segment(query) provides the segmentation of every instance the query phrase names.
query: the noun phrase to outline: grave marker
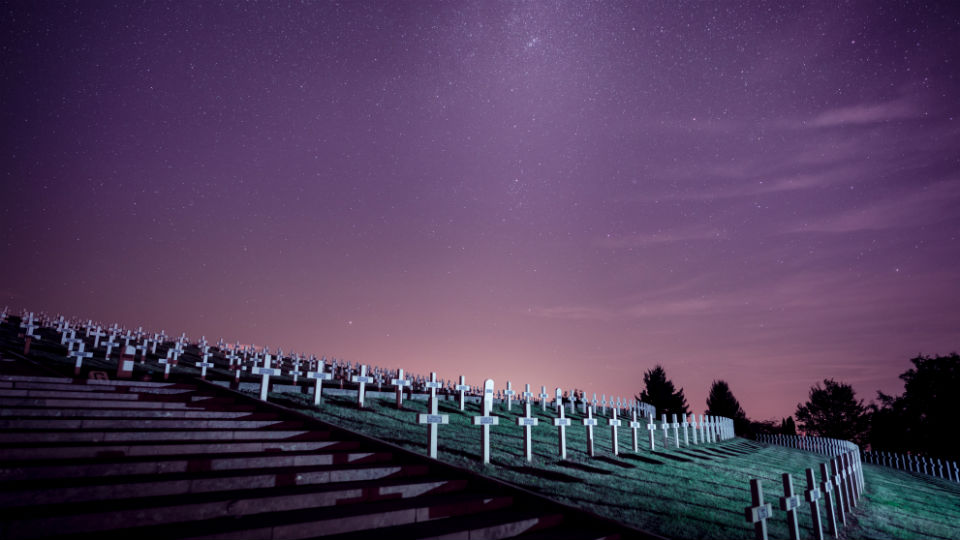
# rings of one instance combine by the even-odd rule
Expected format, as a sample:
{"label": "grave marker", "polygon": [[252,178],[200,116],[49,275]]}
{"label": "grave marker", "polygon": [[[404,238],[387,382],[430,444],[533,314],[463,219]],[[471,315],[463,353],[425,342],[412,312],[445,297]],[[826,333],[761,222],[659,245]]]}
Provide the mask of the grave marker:
{"label": "grave marker", "polygon": [[611,417],[608,421],[608,425],[611,427],[613,455],[618,456],[619,454],[618,433],[618,429],[621,425],[621,421],[617,418],[618,414],[617,409],[614,407],[611,411]]}
{"label": "grave marker", "polygon": [[123,348],[118,360],[117,367],[116,377],[125,379],[132,377],[134,366],[134,362],[136,351],[136,347],[128,345]]}
{"label": "grave marker", "polygon": [[570,419],[564,417],[564,408],[559,406],[558,411],[559,416],[553,420],[553,425],[558,427],[559,445],[559,454],[560,458],[565,460],[567,455],[566,452],[566,447],[565,428],[571,425]]}
{"label": "grave marker", "polygon": [[745,508],[746,521],[754,524],[755,536],[755,540],[768,540],[767,532],[766,519],[770,518],[772,514],[772,508],[770,504],[763,501],[763,496],[762,487],[759,479],[751,479],[750,482],[752,505]]}
{"label": "grave marker", "polygon": [[562,389],[558,387],[555,392],[555,406],[556,406],[558,410],[558,415],[560,412],[560,408],[561,410],[563,406],[562,399]]}
{"label": "grave marker", "polygon": [[529,398],[524,404],[525,416],[517,418],[517,425],[524,427],[524,448],[526,460],[531,463],[532,459],[532,427],[538,425],[538,419],[531,416],[531,404]]}
{"label": "grave marker", "polygon": [[101,337],[106,337],[107,333],[103,332],[100,326],[96,326],[96,331],[88,331],[87,335],[94,337],[94,342],[93,347],[94,349],[99,348],[99,342]]}
{"label": "grave marker", "polygon": [[523,398],[525,402],[530,403],[531,400],[533,396],[533,394],[530,390],[530,386],[529,384],[525,384],[525,389],[523,393],[521,395]]}
{"label": "grave marker", "polygon": [[88,358],[92,358],[93,354],[92,352],[84,352],[84,345],[83,341],[80,341],[77,351],[72,352],[67,356],[71,357],[76,358],[74,374],[75,376],[79,376],[81,371],[83,359]]}
{"label": "grave marker", "polygon": [[462,374],[459,377],[459,384],[455,385],[454,389],[459,392],[459,406],[461,411],[465,410],[465,393],[470,390],[470,386],[465,384],[465,378]]}
{"label": "grave marker", "polygon": [[401,410],[403,401],[403,393],[405,387],[411,386],[411,381],[405,378],[403,369],[398,369],[396,378],[391,380],[391,384],[395,385],[396,391],[396,408]]}
{"label": "grave marker", "polygon": [[587,410],[588,418],[583,418],[582,422],[586,429],[587,436],[586,440],[587,450],[587,454],[591,457],[595,457],[594,448],[594,434],[593,429],[597,424],[597,420],[593,416],[593,408],[591,405]]}
{"label": "grave marker", "polygon": [[357,402],[358,408],[364,408],[365,385],[374,382],[373,378],[367,375],[367,365],[360,365],[360,373],[351,377],[351,382],[358,383],[359,386]]}
{"label": "grave marker", "polygon": [[680,447],[679,438],[679,429],[680,425],[677,420],[677,415],[672,413],[672,421],[671,426],[673,430],[674,435],[675,447],[678,448]]}
{"label": "grave marker", "polygon": [[541,386],[541,392],[538,397],[540,398],[542,410],[543,411],[545,412],[546,408],[547,399],[549,398],[549,394],[546,393],[545,386]]}
{"label": "grave marker", "polygon": [[281,370],[270,367],[271,361],[271,354],[264,352],[263,366],[253,367],[250,372],[255,375],[261,375],[260,399],[267,402],[267,398],[269,386],[269,380],[271,376],[281,375]]}
{"label": "grave marker", "polygon": [[832,482],[836,489],[836,507],[837,521],[842,525],[846,525],[846,521],[845,517],[846,509],[844,504],[843,489],[836,458],[831,458],[830,463],[832,478]]}
{"label": "grave marker", "polygon": [[430,394],[430,400],[435,401],[436,399],[436,390],[442,388],[442,383],[437,381],[436,374],[435,372],[431,372],[430,376],[430,380],[425,382],[424,387],[428,389]]}
{"label": "grave marker", "polygon": [[632,444],[633,452],[638,452],[638,430],[641,426],[641,425],[637,418],[637,412],[635,408],[632,412],[632,419],[628,426],[631,428],[632,434]]}
{"label": "grave marker", "polygon": [[490,425],[498,425],[498,417],[490,415],[493,408],[494,380],[488,378],[484,383],[482,406],[482,416],[472,416],[472,424],[482,426],[481,442],[482,448],[482,463],[485,465],[490,463]]}
{"label": "grave marker", "polygon": [[780,509],[787,513],[788,529],[790,536],[790,540],[799,540],[799,535],[797,509],[800,505],[800,500],[799,496],[795,495],[793,490],[792,477],[789,473],[782,473],[782,479],[784,492],[784,496],[779,498],[780,504]]}
{"label": "grave marker", "polygon": [[661,428],[663,432],[663,447],[666,451],[668,447],[668,442],[669,438],[668,437],[670,426],[668,422],[666,413],[662,413],[661,424]]}
{"label": "grave marker", "polygon": [[684,438],[684,445],[689,446],[690,444],[688,436],[688,431],[689,423],[685,412],[682,416],[682,423]]}
{"label": "grave marker", "polygon": [[438,405],[435,396],[431,396],[429,405],[430,409],[430,413],[426,414],[418,414],[418,424],[428,424],[428,442],[429,454],[431,458],[437,459],[438,435],[438,425],[443,424],[449,424],[449,415],[443,414],[438,414]]}
{"label": "grave marker", "polygon": [[696,421],[696,414],[691,414],[690,422],[692,435],[692,441],[694,445],[698,444],[698,425]]}
{"label": "grave marker", "polygon": [[650,447],[651,452],[655,452],[655,434],[657,427],[651,415],[648,418],[647,428],[649,433],[649,437]]}
{"label": "grave marker", "polygon": [[209,358],[213,355],[209,352],[209,347],[204,346],[203,351],[202,358],[200,362],[196,362],[195,365],[201,369],[201,379],[205,380],[206,374],[208,368],[213,368],[215,365],[211,362],[209,362]]}
{"label": "grave marker", "polygon": [[811,467],[805,470],[807,485],[807,489],[804,493],[804,497],[810,506],[814,532],[816,540],[823,540],[823,534],[818,501],[821,497],[821,492],[816,486],[816,480],[814,471]]}
{"label": "grave marker", "polygon": [[178,364],[176,360],[173,356],[173,349],[168,349],[167,352],[166,357],[159,359],[157,363],[164,365],[164,380],[167,380],[169,377],[171,366]]}
{"label": "grave marker", "polygon": [[[326,363],[325,358],[319,362],[315,371],[308,371],[306,377],[315,380],[314,403],[315,406],[319,406],[322,400],[322,384],[324,380],[332,380],[333,374],[325,371]],[[237,372],[239,374],[239,368]]]}
{"label": "grave marker", "polygon": [[506,381],[506,390],[503,391],[503,393],[506,397],[507,406],[507,410],[510,411],[512,406],[512,398],[515,394],[510,381]]}
{"label": "grave marker", "polygon": [[820,468],[821,476],[823,480],[820,485],[824,498],[827,515],[827,523],[829,527],[829,532],[835,539],[838,535],[837,526],[835,516],[832,493],[833,489],[833,484],[829,475],[826,463],[821,463]]}

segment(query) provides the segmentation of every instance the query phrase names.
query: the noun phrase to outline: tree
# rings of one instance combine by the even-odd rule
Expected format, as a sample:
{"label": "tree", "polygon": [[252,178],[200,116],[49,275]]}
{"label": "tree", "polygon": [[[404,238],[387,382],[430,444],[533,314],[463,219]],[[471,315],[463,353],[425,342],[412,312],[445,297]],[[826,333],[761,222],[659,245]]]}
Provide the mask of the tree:
{"label": "tree", "polygon": [[898,397],[888,396],[878,391],[879,406],[874,406],[870,432],[870,445],[877,450],[904,452],[909,451],[952,459],[957,455],[954,434],[945,427],[955,423],[960,411],[960,356],[955,352],[949,355],[932,357],[920,355],[910,360],[914,366],[899,376],[905,383],[904,395]]}
{"label": "tree", "polygon": [[869,417],[861,399],[857,401],[852,386],[829,379],[824,379],[822,388],[819,382],[810,389],[808,401],[804,404],[798,404],[795,416],[803,431],[810,435],[848,440],[859,444],[863,443],[869,424]]}
{"label": "tree", "polygon": [[690,413],[682,388],[679,391],[675,390],[674,384],[666,378],[665,371],[662,366],[658,365],[643,374],[645,388],[637,398],[642,401],[655,407],[660,414],[667,414],[669,418],[673,414],[681,415]]}
{"label": "tree", "polygon": [[750,422],[738,401],[732,393],[727,382],[720,380],[714,380],[711,386],[706,402],[707,408],[704,414],[725,417],[733,420],[735,432],[739,435],[746,435],[751,431],[750,426]]}
{"label": "tree", "polygon": [[794,420],[792,416],[787,417],[782,419],[779,429],[779,433],[786,435],[797,435],[796,425]]}

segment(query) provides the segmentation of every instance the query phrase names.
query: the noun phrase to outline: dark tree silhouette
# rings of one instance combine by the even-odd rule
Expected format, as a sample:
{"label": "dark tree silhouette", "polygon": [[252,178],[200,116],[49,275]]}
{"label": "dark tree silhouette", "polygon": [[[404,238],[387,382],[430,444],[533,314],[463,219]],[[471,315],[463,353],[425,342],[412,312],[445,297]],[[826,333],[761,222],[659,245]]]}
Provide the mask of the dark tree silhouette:
{"label": "dark tree silhouette", "polygon": [[945,427],[953,424],[960,415],[960,355],[954,352],[947,356],[918,356],[910,360],[915,366],[899,376],[906,383],[903,396],[894,397],[878,392],[879,406],[874,406],[869,438],[871,446],[878,450],[903,452],[907,451],[928,454],[932,456],[952,458],[958,455],[955,443],[955,434]]}
{"label": "dark tree silhouette", "polygon": [[825,379],[822,386],[818,383],[810,389],[809,400],[804,404],[798,404],[795,416],[802,430],[809,435],[849,440],[859,444],[864,442],[870,418],[862,401],[856,400],[853,388],[849,385],[837,382],[832,379]]}
{"label": "dark tree silhouette", "polygon": [[705,414],[725,417],[733,420],[735,430],[738,435],[746,435],[751,431],[750,426],[750,422],[741,406],[730,390],[728,383],[722,380],[715,380],[712,384],[706,402],[707,407]]}
{"label": "dark tree silhouette", "polygon": [[786,435],[797,435],[796,425],[792,415],[782,419],[779,429],[779,433]]}
{"label": "dark tree silhouette", "polygon": [[642,401],[655,407],[658,414],[666,413],[669,419],[671,414],[689,414],[688,405],[683,393],[683,389],[675,390],[674,384],[668,380],[662,366],[658,365],[643,374],[645,388],[637,398]]}

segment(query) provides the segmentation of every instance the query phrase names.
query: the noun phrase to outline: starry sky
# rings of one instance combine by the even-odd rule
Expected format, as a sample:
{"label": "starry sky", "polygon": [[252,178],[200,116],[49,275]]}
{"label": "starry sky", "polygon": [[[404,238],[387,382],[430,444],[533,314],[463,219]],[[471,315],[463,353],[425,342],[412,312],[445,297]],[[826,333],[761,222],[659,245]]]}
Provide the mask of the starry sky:
{"label": "starry sky", "polygon": [[484,378],[629,396],[642,390],[642,373],[659,363],[700,413],[712,379],[725,379],[752,419],[789,416],[815,382],[830,377],[849,383],[869,402],[877,390],[898,393],[911,356],[955,352],[960,334],[960,70],[960,16],[952,2],[783,3],[697,2],[315,2],[303,4],[160,1],[145,2],[3,2],[0,6],[0,231],[0,304],[258,345],[455,377],[477,385]]}

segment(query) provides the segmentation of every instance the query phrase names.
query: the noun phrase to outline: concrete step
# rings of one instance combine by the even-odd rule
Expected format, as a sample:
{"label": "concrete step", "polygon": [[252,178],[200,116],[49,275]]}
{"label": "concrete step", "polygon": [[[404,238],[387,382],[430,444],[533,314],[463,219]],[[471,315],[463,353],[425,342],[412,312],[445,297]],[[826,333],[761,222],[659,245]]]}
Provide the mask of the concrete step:
{"label": "concrete step", "polygon": [[81,409],[65,410],[46,408],[0,408],[0,418],[9,418],[13,417],[26,418],[133,418],[196,418],[219,419],[234,419],[265,420],[277,418],[273,413],[256,413],[251,410],[245,411],[167,410],[130,410],[108,409]]}
{"label": "concrete step", "polygon": [[308,430],[261,429],[245,430],[238,429],[216,430],[158,430],[151,431],[110,431],[102,430],[80,431],[8,431],[0,432],[0,445],[16,444],[21,446],[25,444],[45,444],[61,442],[114,443],[118,442],[177,441],[191,441],[285,439],[316,440],[329,436],[329,432],[312,432]]}
{"label": "concrete step", "polygon": [[292,428],[294,424],[302,425],[302,423],[279,420],[194,419],[184,418],[173,419],[167,418],[158,419],[154,418],[146,419],[77,419],[60,418],[56,419],[0,419],[0,429],[7,430],[80,430],[119,429],[125,430],[134,429],[146,430],[163,429],[259,429],[274,426],[285,425]]}
{"label": "concrete step", "polygon": [[164,381],[145,381],[127,380],[77,379],[65,377],[26,376],[9,375],[0,375],[0,381],[9,382],[32,382],[54,384],[61,384],[84,385],[106,387],[138,386],[163,388],[164,387],[173,387],[196,388],[194,385]]}
{"label": "concrete step", "polygon": [[195,471],[179,474],[171,474],[159,479],[150,475],[96,479],[101,482],[90,485],[72,485],[68,482],[37,489],[4,490],[0,495],[0,506],[6,507],[23,506],[44,506],[62,504],[72,504],[89,501],[109,501],[143,497],[164,497],[225,491],[281,488],[295,486],[320,485],[345,482],[367,482],[400,477],[422,476],[429,472],[428,466],[391,463],[384,464],[373,463],[367,464],[318,466],[310,467],[279,467],[268,472],[250,469],[205,472]]}
{"label": "concrete step", "polygon": [[203,405],[198,403],[182,401],[147,401],[115,400],[105,399],[101,400],[81,399],[36,398],[20,397],[10,397],[4,398],[0,397],[0,407],[39,407],[64,409],[79,408],[113,408],[136,409],[180,409],[188,407],[192,407],[198,410],[203,410]]}
{"label": "concrete step", "polygon": [[65,531],[82,533],[129,527],[150,527],[168,524],[232,517],[246,517],[264,513],[283,512],[294,510],[314,509],[384,500],[406,499],[431,494],[460,492],[466,487],[469,481],[425,477],[389,481],[371,485],[367,483],[348,483],[281,490],[248,490],[176,497],[168,497],[161,501],[154,499],[130,499],[123,501],[86,503],[21,509],[9,518],[9,529],[13,536],[24,530],[34,535],[50,535]]}
{"label": "concrete step", "polygon": [[391,461],[393,455],[388,452],[347,452],[349,446],[358,447],[358,442],[343,442],[323,451],[313,450],[308,453],[279,453],[207,454],[180,456],[164,456],[160,458],[115,458],[106,462],[104,458],[89,460],[36,460],[32,462],[18,462],[12,466],[0,466],[0,487],[5,482],[27,480],[35,482],[41,479],[73,479],[80,478],[95,479],[111,476],[154,475],[200,471],[238,470],[248,468],[295,467]]}
{"label": "concrete step", "polygon": [[135,392],[103,391],[99,389],[92,389],[77,386],[83,390],[74,389],[68,390],[26,389],[0,389],[0,398],[14,398],[19,397],[42,398],[94,400],[98,399],[111,400],[128,400],[132,401],[146,399],[142,396],[192,394],[196,390],[171,388],[140,388]]}
{"label": "concrete step", "polygon": [[[403,525],[376,530],[377,538],[393,538],[443,540],[479,539],[490,540],[515,537],[533,531],[544,531],[548,538],[555,537],[562,538],[562,531],[557,528],[565,523],[562,513],[508,508],[445,519]],[[370,531],[363,530],[349,533],[329,536],[330,540],[363,540],[370,537]]]}
{"label": "concrete step", "polygon": [[124,393],[154,393],[158,394],[197,391],[196,387],[184,385],[171,384],[164,386],[132,384],[128,385],[118,385],[112,386],[87,384],[34,382],[9,382],[5,388],[16,390],[40,390],[79,392]]}
{"label": "concrete step", "polygon": [[255,452],[290,452],[327,450],[340,447],[340,445],[356,443],[322,439],[309,441],[285,441],[281,440],[238,442],[201,442],[195,443],[159,442],[146,444],[116,445],[59,444],[40,446],[0,448],[0,461],[51,459],[58,460],[134,456],[168,456],[194,454],[221,454]]}

